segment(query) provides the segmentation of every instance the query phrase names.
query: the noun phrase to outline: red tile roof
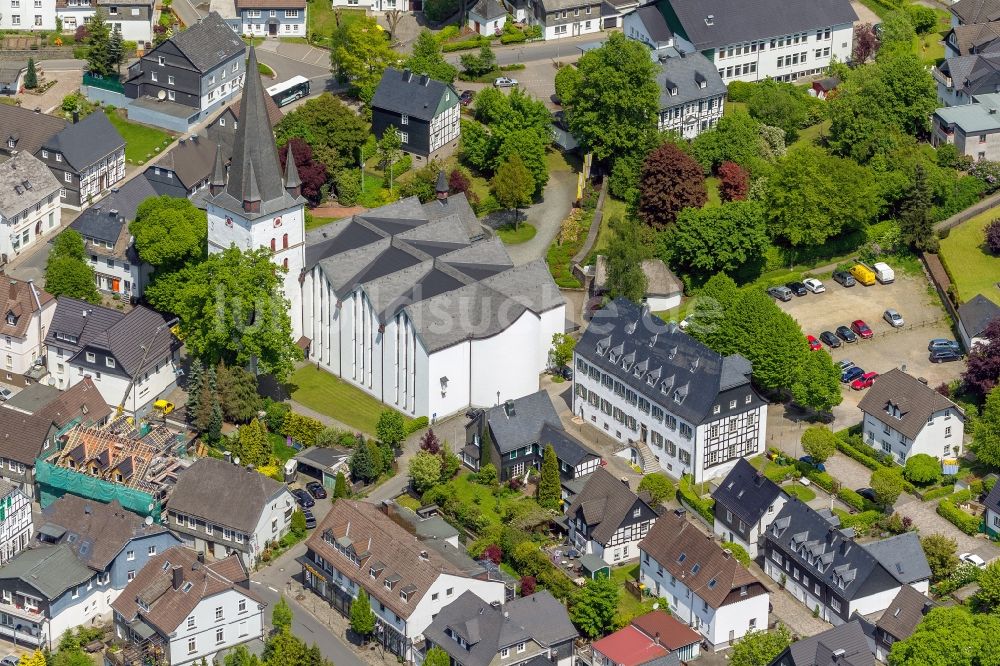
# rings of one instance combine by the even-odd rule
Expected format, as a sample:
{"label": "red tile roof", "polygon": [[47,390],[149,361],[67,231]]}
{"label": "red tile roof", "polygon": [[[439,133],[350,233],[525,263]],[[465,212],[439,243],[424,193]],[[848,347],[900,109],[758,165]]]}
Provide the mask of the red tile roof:
{"label": "red tile roof", "polygon": [[630,623],[648,636],[653,637],[659,636],[660,643],[672,651],[700,642],[701,638],[700,634],[662,610],[657,610],[635,618]]}
{"label": "red tile roof", "polygon": [[593,650],[602,654],[619,666],[638,666],[668,655],[669,651],[663,646],[658,644],[648,636],[634,626],[630,625],[592,644]]}

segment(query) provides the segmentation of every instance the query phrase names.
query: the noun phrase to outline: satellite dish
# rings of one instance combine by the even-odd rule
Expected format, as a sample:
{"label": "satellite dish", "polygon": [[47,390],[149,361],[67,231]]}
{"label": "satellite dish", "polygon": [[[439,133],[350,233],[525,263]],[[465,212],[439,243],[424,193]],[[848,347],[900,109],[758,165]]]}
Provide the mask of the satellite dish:
{"label": "satellite dish", "polygon": [[164,90],[160,90],[157,94],[157,99],[161,101],[163,101],[166,97],[166,93]]}
{"label": "satellite dish", "polygon": [[152,516],[147,516],[144,520],[144,522],[146,526],[150,526],[152,525],[154,521]]}

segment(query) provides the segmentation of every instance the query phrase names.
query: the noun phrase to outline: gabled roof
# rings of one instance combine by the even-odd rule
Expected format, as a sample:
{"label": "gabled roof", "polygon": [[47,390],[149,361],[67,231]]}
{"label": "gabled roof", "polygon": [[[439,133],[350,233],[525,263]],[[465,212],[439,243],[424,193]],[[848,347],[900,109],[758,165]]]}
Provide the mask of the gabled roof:
{"label": "gabled roof", "polygon": [[[656,78],[660,93],[659,102],[661,110],[689,104],[696,101],[704,100],[726,94],[727,88],[714,63],[698,52],[679,57],[670,57],[660,62]],[[660,259],[645,260],[642,267],[649,281],[647,292],[651,294],[671,294],[683,291],[683,285]]]}
{"label": "gabled roof", "polygon": [[882,566],[900,582],[905,585],[929,580],[931,576],[931,571],[918,536],[917,532],[907,532],[866,544],[862,546],[877,559]]}
{"label": "gabled roof", "polygon": [[[0,324],[0,334],[20,338],[24,337],[35,313],[39,312],[53,300],[53,296],[32,283],[9,278],[6,285],[0,282]],[[8,316],[14,316],[13,323],[8,322]],[[2,287],[6,286],[5,294]]]}
{"label": "gabled roof", "polygon": [[793,643],[771,663],[777,666],[876,666],[874,656],[869,647],[859,620],[853,620],[813,636],[801,639]]}
{"label": "gabled roof", "polygon": [[746,523],[752,525],[758,522],[777,498],[785,494],[780,487],[761,473],[744,459],[740,457],[734,467],[712,494],[716,503],[724,507]]}
{"label": "gabled roof", "polygon": [[81,172],[88,167],[125,147],[125,141],[118,131],[110,122],[105,112],[98,110],[76,122],[69,124],[61,131],[42,144],[44,148],[62,154],[69,165],[77,172]]}
{"label": "gabled roof", "polygon": [[990,491],[983,503],[986,508],[991,510],[996,513],[1000,514],[1000,483],[996,483]]}
{"label": "gabled roof", "polygon": [[372,109],[408,115],[414,118],[429,121],[442,111],[458,104],[458,94],[452,85],[432,79],[426,75],[415,74],[408,70],[399,70],[388,66],[385,70],[371,102]]}
{"label": "gabled roof", "polygon": [[958,307],[958,313],[963,327],[970,338],[979,337],[993,320],[1000,317],[1000,306],[980,293]]}
{"label": "gabled roof", "polygon": [[237,10],[258,8],[263,9],[269,9],[273,8],[286,9],[305,8],[307,4],[306,0],[235,0],[235,6]]}
{"label": "gabled roof", "polygon": [[[941,72],[952,79],[952,84],[955,90],[970,95],[990,94],[996,92],[998,83],[1000,79],[1000,53],[984,53],[983,54],[965,55],[948,58],[939,66]],[[969,105],[962,105],[958,107],[948,107],[935,111],[939,114],[949,108],[962,108]]]}
{"label": "gabled roof", "polygon": [[641,666],[669,658],[671,654],[669,650],[652,639],[634,625],[630,624],[622,629],[611,634],[593,643],[593,650],[605,656],[617,666]]}
{"label": "gabled roof", "polygon": [[[277,125],[284,117],[282,112],[270,95],[264,95],[264,104],[266,108],[268,118],[272,126]],[[235,100],[227,109],[238,122],[240,120],[242,97]],[[299,3],[299,6],[305,6],[306,2],[299,0],[291,0]],[[260,0],[264,2],[271,2],[274,0]]]}
{"label": "gabled roof", "polygon": [[507,12],[503,5],[497,0],[479,0],[472,8],[470,12],[487,21],[506,17]]}
{"label": "gabled roof", "polygon": [[812,0],[806,3],[793,0],[668,0],[688,39],[700,51],[742,42],[756,40],[852,23],[858,19],[848,0]]}
{"label": "gabled roof", "polygon": [[[168,503],[168,510],[182,514],[202,518],[211,523],[252,535],[267,504],[288,491],[284,485],[264,475],[237,465],[213,458],[201,458],[178,475],[177,483]],[[226,502],[218,502],[219,488],[226,488]]]}
{"label": "gabled roof", "polygon": [[676,512],[668,512],[658,518],[647,535],[639,544],[640,551],[646,553],[712,607],[717,609],[723,606],[731,593],[755,584],[763,590],[756,578],[727,551],[717,544],[710,535],[706,535],[690,522]]}
{"label": "gabled roof", "polygon": [[[233,29],[225,22],[217,12],[210,12],[207,16],[195,24],[169,38],[174,45],[201,73],[205,73],[217,67],[222,63],[246,52],[246,45]],[[249,85],[249,78],[244,84]]]}
{"label": "gabled roof", "polygon": [[669,650],[675,651],[701,641],[701,635],[669,614],[664,610],[655,610],[632,619],[631,624],[648,636],[654,638],[659,638],[659,642]]}
{"label": "gabled roof", "polygon": [[548,393],[544,389],[488,409],[487,417],[494,443],[502,454],[536,443],[541,444],[539,437],[544,424],[560,424],[559,418]]}
{"label": "gabled roof", "polygon": [[909,585],[903,585],[893,600],[876,623],[877,627],[897,640],[904,640],[911,635],[926,613],[936,605],[932,600],[919,592]]}
{"label": "gabled roof", "polygon": [[863,412],[888,425],[910,439],[915,439],[933,414],[950,408],[958,418],[964,419],[964,414],[956,404],[916,378],[894,367],[888,372],[879,376],[857,405]]}
{"label": "gabled roof", "polygon": [[0,580],[18,579],[36,589],[50,601],[55,600],[70,588],[85,583],[95,576],[95,572],[80,561],[67,544],[47,545],[24,549],[0,568]]}
{"label": "gabled roof", "polygon": [[951,4],[948,8],[951,13],[957,17],[962,24],[973,24],[1000,20],[1000,0],[959,0],[958,2]]}
{"label": "gabled roof", "polygon": [[10,225],[10,219],[41,203],[45,203],[48,198],[58,196],[60,184],[47,166],[29,152],[22,152],[0,163],[0,217],[7,218],[4,225]]}
{"label": "gabled roof", "polygon": [[7,146],[10,139],[15,139],[14,150],[24,153],[35,154],[42,146],[46,142],[66,127],[68,123],[65,119],[18,106],[4,104],[0,106],[0,146],[4,150],[10,150]]}
{"label": "gabled roof", "polygon": [[217,147],[216,143],[202,136],[196,135],[180,138],[173,148],[155,161],[152,166],[169,170],[175,173],[183,186],[189,191],[210,176],[214,163]]}
{"label": "gabled roof", "polygon": [[656,515],[646,501],[630,489],[627,484],[617,478],[603,467],[599,467],[596,471],[589,475],[586,483],[567,511],[568,516],[575,517],[578,511],[582,513],[583,519],[590,528],[590,537],[601,543],[607,543],[622,524],[638,501],[645,504],[651,515]]}
{"label": "gabled roof", "polygon": [[578,465],[586,460],[601,457],[597,453],[573,437],[559,425],[546,423],[542,428],[539,434],[538,441],[541,453],[547,445],[552,445],[558,460],[573,467]]}
{"label": "gabled roof", "polygon": [[[139,205],[148,198],[159,196],[143,174],[128,181],[93,205],[84,210],[69,226],[87,238],[92,238],[115,244],[119,241],[123,230],[134,219]],[[171,152],[177,150],[177,145]],[[117,211],[114,215],[111,211]]]}
{"label": "gabled roof", "polygon": [[948,46],[955,49],[959,55],[970,55],[982,52],[995,50],[996,41],[1000,36],[1000,21],[990,21],[992,22],[955,26],[950,32],[945,34],[945,41]]}
{"label": "gabled roof", "polygon": [[641,21],[650,38],[655,42],[666,42],[672,39],[673,35],[657,5],[653,4],[638,8],[636,11],[637,18]]}

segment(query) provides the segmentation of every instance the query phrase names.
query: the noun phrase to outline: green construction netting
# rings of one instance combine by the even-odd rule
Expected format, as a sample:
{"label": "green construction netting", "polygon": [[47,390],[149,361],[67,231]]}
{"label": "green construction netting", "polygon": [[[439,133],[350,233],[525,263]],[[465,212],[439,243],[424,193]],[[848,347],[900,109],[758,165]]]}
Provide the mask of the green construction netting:
{"label": "green construction netting", "polygon": [[152,516],[155,521],[160,522],[162,507],[160,501],[156,500],[149,493],[92,477],[73,470],[57,466],[38,458],[35,467],[35,478],[40,491],[40,502],[43,509],[60,497],[68,493],[104,503],[117,499],[124,508],[143,516]]}

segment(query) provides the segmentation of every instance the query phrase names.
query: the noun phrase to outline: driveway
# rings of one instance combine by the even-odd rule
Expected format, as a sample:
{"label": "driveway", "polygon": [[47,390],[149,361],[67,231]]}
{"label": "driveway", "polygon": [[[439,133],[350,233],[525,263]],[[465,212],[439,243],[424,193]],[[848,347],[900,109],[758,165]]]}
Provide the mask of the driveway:
{"label": "driveway", "polygon": [[516,266],[523,265],[537,259],[545,257],[549,247],[559,231],[562,222],[567,216],[575,198],[577,176],[574,172],[555,171],[550,173],[549,180],[543,191],[542,200],[526,210],[526,220],[536,228],[537,232],[534,238],[524,243],[507,246],[507,251]]}
{"label": "driveway", "polygon": [[904,493],[894,506],[894,510],[903,516],[911,518],[922,536],[938,533],[956,540],[958,553],[971,552],[979,555],[988,562],[1000,555],[1000,547],[988,540],[983,536],[976,537],[967,535],[936,513],[938,500],[923,502],[914,496]]}

